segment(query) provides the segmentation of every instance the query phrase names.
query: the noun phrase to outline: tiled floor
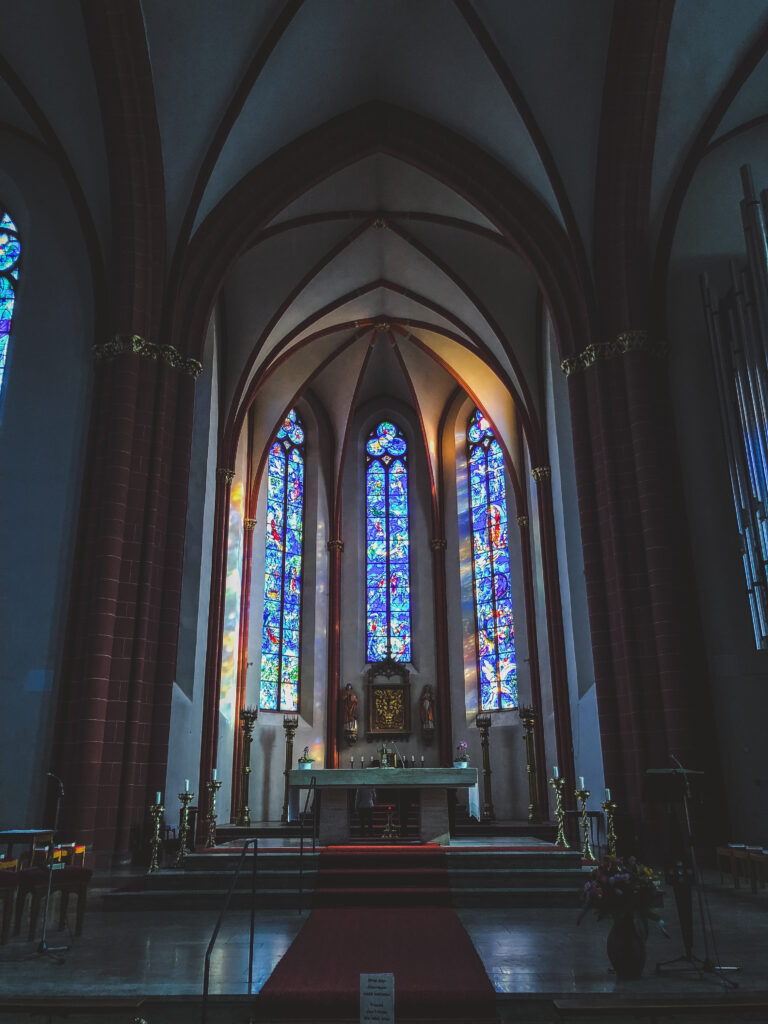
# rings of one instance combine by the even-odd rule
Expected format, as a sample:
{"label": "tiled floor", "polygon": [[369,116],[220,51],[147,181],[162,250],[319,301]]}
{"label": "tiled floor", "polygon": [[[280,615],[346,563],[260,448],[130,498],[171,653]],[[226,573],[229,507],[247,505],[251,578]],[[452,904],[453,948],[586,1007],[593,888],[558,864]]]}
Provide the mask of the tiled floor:
{"label": "tiled floor", "polygon": [[[205,951],[217,916],[214,911],[142,912],[104,913],[100,908],[97,890],[92,891],[82,937],[65,939],[72,944],[58,962],[34,955],[37,944],[15,939],[0,949],[0,991],[2,998],[83,995],[195,995],[201,992]],[[704,993],[720,1000],[725,990],[715,974],[654,974],[655,962],[678,956],[682,950],[674,907],[669,897],[665,910],[670,939],[653,930],[648,941],[646,975],[638,982],[617,982],[609,969],[604,946],[609,923],[587,919],[577,926],[575,912],[561,909],[462,909],[457,911],[486,967],[489,977],[499,993],[562,995],[618,992],[630,998],[689,996]],[[768,993],[768,889],[753,893],[720,885],[716,875],[707,876],[707,905],[721,962],[739,966],[738,993]],[[211,993],[241,995],[247,992],[249,911],[233,910],[223,926],[211,962]],[[285,911],[257,912],[253,991],[258,991],[299,930],[308,912]],[[704,957],[701,927],[697,917],[694,952]],[[48,932],[49,944],[58,944],[66,933]]]}

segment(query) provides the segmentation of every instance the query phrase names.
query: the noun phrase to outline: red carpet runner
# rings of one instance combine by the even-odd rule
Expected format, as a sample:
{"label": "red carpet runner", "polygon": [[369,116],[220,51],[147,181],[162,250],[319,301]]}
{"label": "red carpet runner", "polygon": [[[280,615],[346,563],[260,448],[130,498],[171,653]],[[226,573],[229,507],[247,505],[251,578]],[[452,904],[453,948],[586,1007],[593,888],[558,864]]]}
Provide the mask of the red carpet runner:
{"label": "red carpet runner", "polygon": [[[447,904],[450,894],[443,851],[436,847],[331,849],[321,855],[314,910],[257,997],[259,1019],[318,1021],[345,1018],[359,1020],[359,979],[361,973],[392,973],[395,978],[395,1014],[398,1024],[407,1020],[483,1022],[496,1020],[495,994],[481,961],[459,919]],[[387,893],[395,906],[386,905]]]}

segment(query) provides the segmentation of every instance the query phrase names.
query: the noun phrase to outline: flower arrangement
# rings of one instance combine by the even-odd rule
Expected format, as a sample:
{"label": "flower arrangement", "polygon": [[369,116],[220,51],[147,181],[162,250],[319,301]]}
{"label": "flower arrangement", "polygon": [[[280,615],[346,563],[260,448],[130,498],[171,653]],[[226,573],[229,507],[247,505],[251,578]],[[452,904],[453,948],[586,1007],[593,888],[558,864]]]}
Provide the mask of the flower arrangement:
{"label": "flower arrangement", "polygon": [[462,740],[458,744],[456,750],[455,761],[461,761],[465,762],[468,761],[468,746],[467,742]]}
{"label": "flower arrangement", "polygon": [[631,919],[638,934],[644,941],[647,937],[649,920],[658,921],[663,932],[665,924],[652,908],[658,893],[657,880],[658,876],[651,868],[639,863],[633,856],[626,859],[606,856],[600,865],[592,871],[590,878],[584,885],[583,896],[583,908],[578,918],[579,924],[589,911],[594,911],[598,920],[610,917],[614,919]]}
{"label": "flower arrangement", "polygon": [[309,755],[309,746],[305,746],[303,750],[303,754],[298,759],[298,763],[312,763],[312,759]]}

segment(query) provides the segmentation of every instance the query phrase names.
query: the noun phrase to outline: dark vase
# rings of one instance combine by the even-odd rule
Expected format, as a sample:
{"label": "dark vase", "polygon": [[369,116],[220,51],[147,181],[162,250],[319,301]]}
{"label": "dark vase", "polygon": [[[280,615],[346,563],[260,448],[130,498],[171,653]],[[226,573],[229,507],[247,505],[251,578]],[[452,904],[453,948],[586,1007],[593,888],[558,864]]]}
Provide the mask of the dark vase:
{"label": "dark vase", "polygon": [[629,980],[641,978],[645,962],[645,940],[638,934],[631,916],[615,918],[607,939],[607,954],[617,976],[620,980]]}

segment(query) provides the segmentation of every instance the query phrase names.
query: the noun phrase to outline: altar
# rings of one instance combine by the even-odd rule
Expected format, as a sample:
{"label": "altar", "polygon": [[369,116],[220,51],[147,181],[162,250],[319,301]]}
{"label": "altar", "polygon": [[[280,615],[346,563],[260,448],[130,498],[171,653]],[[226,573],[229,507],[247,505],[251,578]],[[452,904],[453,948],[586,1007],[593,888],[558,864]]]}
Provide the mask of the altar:
{"label": "altar", "polygon": [[424,842],[443,840],[449,835],[448,791],[475,786],[478,780],[477,768],[376,768],[364,769],[321,769],[310,771],[292,770],[289,775],[289,784],[292,790],[306,789],[314,778],[317,791],[318,807],[318,838],[321,845],[344,843],[350,839],[350,820],[348,804],[348,793],[361,786],[404,791],[409,797],[418,795],[419,815],[419,838]]}

